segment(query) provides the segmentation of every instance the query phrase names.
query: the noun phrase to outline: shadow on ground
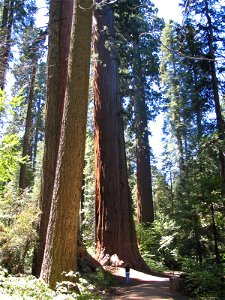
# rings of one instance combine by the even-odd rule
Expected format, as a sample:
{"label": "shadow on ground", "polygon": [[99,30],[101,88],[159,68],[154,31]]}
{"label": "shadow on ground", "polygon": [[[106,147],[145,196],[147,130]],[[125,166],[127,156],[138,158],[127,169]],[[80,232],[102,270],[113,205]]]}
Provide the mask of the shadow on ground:
{"label": "shadow on ground", "polygon": [[110,297],[105,299],[113,299],[117,300],[124,299],[135,300],[150,299],[154,300],[156,299],[185,300],[190,299],[185,296],[178,293],[170,291],[169,286],[169,278],[154,276],[147,274],[135,271],[136,270],[131,270],[131,283],[128,285],[125,284],[125,277],[124,270],[118,270],[117,275],[114,275],[116,279],[119,284],[119,287],[112,288]]}

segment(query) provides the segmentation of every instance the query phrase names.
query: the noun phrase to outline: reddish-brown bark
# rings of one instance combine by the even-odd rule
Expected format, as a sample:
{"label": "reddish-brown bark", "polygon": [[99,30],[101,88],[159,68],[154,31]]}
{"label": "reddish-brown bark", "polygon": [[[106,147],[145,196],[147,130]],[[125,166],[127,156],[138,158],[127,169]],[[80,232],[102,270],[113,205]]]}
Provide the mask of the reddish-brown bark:
{"label": "reddish-brown bark", "polygon": [[96,56],[94,67],[94,87],[95,109],[95,166],[96,188],[96,258],[100,261],[105,254],[111,255],[116,254],[119,258],[125,262],[129,261],[130,265],[134,268],[141,270],[149,270],[140,255],[138,249],[132,211],[132,206],[128,183],[126,165],[125,148],[122,119],[118,80],[118,69],[111,43],[110,50],[106,46],[110,39],[112,42],[114,31],[113,12],[110,6],[104,6],[99,10],[95,10],[94,48]]}
{"label": "reddish-brown bark", "polygon": [[136,146],[137,182],[137,219],[139,224],[144,224],[146,225],[152,223],[154,220],[153,199],[152,190],[152,180],[150,160],[150,152],[148,136],[148,128],[147,107],[145,101],[144,81],[143,80],[142,69],[139,51],[138,50],[138,43],[134,43],[135,50],[134,55],[134,72],[135,76],[133,81],[134,97],[135,128],[137,144]]}
{"label": "reddish-brown bark", "polygon": [[49,219],[44,256],[41,271],[41,276],[53,289],[56,283],[66,278],[63,272],[76,271],[77,261],[77,242],[80,200],[82,191],[82,183],[84,159],[84,152],[86,128],[88,93],[90,58],[91,34],[92,8],[92,0],[80,0],[74,1],[73,16],[70,50],[68,68],[68,77],[66,89],[60,140],[52,201]]}
{"label": "reddish-brown bark", "polygon": [[50,4],[49,41],[48,60],[47,87],[46,113],[45,128],[45,145],[43,163],[43,170],[41,192],[39,205],[41,210],[40,221],[38,229],[38,239],[36,248],[34,254],[32,271],[34,276],[39,276],[43,258],[48,224],[55,178],[56,165],[58,152],[61,128],[64,100],[67,78],[67,71],[69,51],[70,37],[72,19],[73,5],[73,1],[69,0],[52,0]]}

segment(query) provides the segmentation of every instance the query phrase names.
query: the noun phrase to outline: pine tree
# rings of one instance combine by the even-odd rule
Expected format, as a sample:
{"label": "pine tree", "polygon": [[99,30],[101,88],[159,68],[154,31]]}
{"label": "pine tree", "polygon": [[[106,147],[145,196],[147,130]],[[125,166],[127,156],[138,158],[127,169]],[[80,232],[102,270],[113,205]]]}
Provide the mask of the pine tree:
{"label": "pine tree", "polygon": [[[32,28],[31,30],[33,31],[31,35],[35,35],[32,37],[26,34],[24,40],[26,39],[26,43],[30,41],[29,45],[22,45],[24,55],[20,58],[21,62],[20,66],[16,66],[22,68],[26,71],[24,72],[17,73],[17,84],[23,82],[26,77],[28,81],[26,90],[24,92],[28,94],[26,95],[27,101],[27,110],[24,129],[23,145],[22,150],[22,157],[27,159],[27,163],[21,164],[20,171],[19,184],[19,188],[24,189],[31,186],[33,177],[32,173],[33,157],[33,143],[35,138],[34,127],[34,116],[35,96],[36,92],[35,90],[38,67],[39,60],[42,55],[42,51],[40,51],[45,41],[46,36],[46,32],[39,31]],[[21,81],[22,74],[24,75]],[[29,170],[29,164],[30,166],[30,173]]]}
{"label": "pine tree", "polygon": [[[178,246],[180,255],[187,255],[191,253],[195,256],[197,261],[201,264],[207,256],[215,255],[217,263],[219,261],[218,240],[218,227],[215,221],[215,214],[220,214],[221,206],[221,182],[217,168],[218,158],[219,140],[214,139],[215,135],[215,128],[213,123],[208,116],[214,107],[210,70],[208,67],[209,62],[204,53],[205,49],[205,44],[194,25],[188,19],[182,27],[176,24],[170,23],[165,29],[163,38],[161,71],[163,80],[166,87],[165,98],[166,98],[165,109],[168,118],[166,131],[169,132],[171,137],[176,137],[180,129],[182,145],[182,155],[184,163],[184,168],[182,173],[179,161],[175,168],[173,153],[176,146],[169,141],[167,151],[167,160],[173,166],[174,188],[174,213],[172,216],[180,227],[179,237],[183,242]],[[211,232],[211,237],[205,230],[206,226],[208,228],[215,228]],[[204,241],[207,240],[214,252],[210,250]],[[214,211],[214,203],[217,203],[217,212]],[[217,197],[213,191],[217,190]],[[179,145],[178,138],[176,143]]]}
{"label": "pine tree", "polygon": [[[200,0],[196,6],[191,1],[186,7],[186,11],[185,11],[188,22],[192,23],[196,30],[204,41],[205,45],[203,52],[203,58],[207,59],[211,77],[211,98],[213,99],[216,118],[216,125],[219,138],[223,145],[225,140],[224,132],[225,126],[225,122],[223,117],[221,104],[222,102],[220,95],[221,87],[220,80],[223,70],[220,66],[218,59],[223,56],[223,49],[221,46],[224,42],[223,32],[224,24],[224,16],[223,9],[221,9],[220,4],[218,0]],[[221,177],[223,180],[223,187],[225,182],[225,158],[222,149],[220,149],[219,156],[219,162]],[[200,16],[201,14],[201,19],[197,24],[195,18]]]}
{"label": "pine tree", "polygon": [[3,89],[5,85],[6,73],[8,69],[8,66],[10,58],[10,53],[12,45],[17,43],[20,39],[19,37],[22,32],[26,31],[27,26],[34,26],[34,14],[36,11],[36,7],[33,0],[19,1],[21,0],[4,0],[2,9],[0,39],[0,88]]}

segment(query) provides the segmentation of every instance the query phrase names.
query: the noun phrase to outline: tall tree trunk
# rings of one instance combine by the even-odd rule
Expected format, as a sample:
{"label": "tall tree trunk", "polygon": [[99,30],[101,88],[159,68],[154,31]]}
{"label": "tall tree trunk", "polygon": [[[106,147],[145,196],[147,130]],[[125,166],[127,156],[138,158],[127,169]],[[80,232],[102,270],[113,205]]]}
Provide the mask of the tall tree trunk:
{"label": "tall tree trunk", "polygon": [[92,12],[92,0],[78,0],[74,1],[70,51],[68,69],[68,79],[65,97],[60,141],[52,202],[46,240],[46,244],[41,272],[41,276],[51,287],[55,287],[56,282],[66,278],[61,272],[76,271],[77,257],[77,242],[78,224],[80,201],[82,190],[82,180],[84,160],[84,152],[86,129],[89,73],[90,63],[91,30]]}
{"label": "tall tree trunk", "polygon": [[185,169],[183,140],[184,136],[183,135],[183,127],[181,124],[181,111],[180,109],[181,105],[181,101],[178,90],[178,84],[177,73],[174,54],[173,55],[173,74],[174,78],[172,81],[172,83],[174,98],[173,100],[174,102],[172,110],[173,111],[172,120],[173,120],[171,124],[175,137],[177,141],[178,159],[179,168],[180,172],[180,182],[184,182],[185,174]]}
{"label": "tall tree trunk", "polygon": [[39,139],[40,125],[41,106],[41,99],[39,98],[37,102],[37,108],[36,115],[35,126],[34,141],[33,150],[32,165],[33,173],[35,173],[36,169],[36,162],[38,146]]}
{"label": "tall tree trunk", "polygon": [[19,183],[19,187],[20,189],[24,189],[31,186],[32,179],[29,173],[28,167],[28,163],[31,163],[32,158],[31,151],[32,146],[33,124],[33,119],[32,112],[34,100],[34,90],[36,77],[37,69],[37,58],[36,56],[33,60],[33,65],[29,90],[28,103],[27,114],[26,118],[25,131],[23,141],[23,147],[22,156],[24,159],[27,155],[28,157],[28,162],[26,163],[21,164],[20,171]]}
{"label": "tall tree trunk", "polygon": [[9,55],[11,46],[11,38],[13,22],[14,6],[14,0],[5,0],[4,3],[3,8],[0,37],[0,88],[4,90],[6,71],[7,71]]}
{"label": "tall tree trunk", "polygon": [[[224,144],[225,141],[225,123],[222,115],[220,102],[219,93],[217,74],[216,72],[215,55],[213,45],[214,36],[213,35],[213,26],[209,10],[208,1],[205,1],[205,11],[208,24],[208,41],[210,58],[211,58],[210,62],[210,66],[212,81],[212,85],[214,98],[217,127],[219,138]],[[220,171],[223,182],[223,191],[225,194],[225,160],[224,151],[220,150],[219,156],[220,164]]]}
{"label": "tall tree trunk", "polygon": [[214,207],[213,202],[210,206],[212,221],[212,230],[214,242],[215,255],[215,259],[217,264],[220,264],[220,259],[218,245],[217,228],[216,229],[215,216]]}
{"label": "tall tree trunk", "polygon": [[145,101],[145,97],[143,77],[142,72],[139,52],[138,51],[138,43],[134,43],[134,61],[134,75],[135,73],[134,82],[134,98],[135,127],[137,144],[136,147],[137,179],[137,218],[139,224],[151,224],[154,220],[153,199],[152,190],[152,180],[150,160],[150,153],[148,135],[148,128],[147,107]]}
{"label": "tall tree trunk", "polygon": [[[128,182],[126,166],[125,147],[119,91],[118,70],[113,49],[112,41],[114,33],[114,25],[113,12],[110,6],[104,5],[100,9],[96,9],[94,15],[95,19],[94,38],[94,48],[97,58],[94,64],[94,87],[95,109],[95,163],[96,197],[96,258],[99,260],[107,254],[111,255],[116,254],[119,258],[125,262],[129,262],[132,267],[141,270],[148,270],[138,251],[137,243],[132,211],[132,206]],[[109,40],[111,41],[110,47],[111,51],[106,46]]]}
{"label": "tall tree trunk", "polygon": [[195,65],[194,63],[192,68],[193,72],[194,90],[194,94],[193,101],[194,111],[196,115],[197,129],[197,139],[198,147],[199,149],[199,144],[202,137],[203,130],[202,121],[202,111],[201,106],[202,106],[200,97],[199,96],[198,82],[197,75],[197,69]]}
{"label": "tall tree trunk", "polygon": [[73,1],[69,0],[51,0],[50,4],[49,29],[48,65],[47,84],[46,116],[45,125],[45,139],[43,163],[43,169],[40,200],[39,206],[41,211],[40,220],[38,226],[38,239],[33,258],[32,272],[37,278],[40,274],[44,252],[48,224],[54,185],[57,158],[61,128],[62,116],[67,77],[67,71],[69,51],[71,27],[73,8]]}
{"label": "tall tree trunk", "polygon": [[194,217],[194,224],[195,224],[194,228],[194,232],[196,244],[196,254],[197,260],[198,260],[200,265],[202,265],[203,258],[203,254],[201,241],[200,236],[199,229],[201,225],[200,226],[200,222],[198,214],[195,214]]}

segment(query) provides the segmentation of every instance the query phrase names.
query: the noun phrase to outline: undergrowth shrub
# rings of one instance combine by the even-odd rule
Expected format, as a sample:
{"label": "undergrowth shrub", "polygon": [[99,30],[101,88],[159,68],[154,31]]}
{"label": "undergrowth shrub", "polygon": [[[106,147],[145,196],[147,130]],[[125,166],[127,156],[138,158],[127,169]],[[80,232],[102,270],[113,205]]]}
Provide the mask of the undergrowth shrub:
{"label": "undergrowth shrub", "polygon": [[194,260],[188,259],[184,259],[183,262],[183,268],[182,268],[185,273],[184,281],[185,287],[185,291],[195,298],[199,299],[210,300],[214,300],[225,299],[225,289],[224,272],[222,266],[212,265],[205,263],[201,266],[197,264]]}
{"label": "undergrowth shrub", "polygon": [[23,193],[12,186],[8,186],[0,197],[0,209],[1,213],[0,218],[0,264],[4,267],[8,269],[9,273],[13,274],[26,272],[30,270],[33,249],[36,238],[36,230],[34,225],[38,215],[38,210],[35,201],[32,197],[32,195],[27,189]]}
{"label": "undergrowth shrub", "polygon": [[157,227],[155,224],[148,227],[139,224],[137,227],[137,233],[139,248],[141,254],[145,261],[152,271],[162,272],[166,270],[166,266],[162,263],[163,259],[162,254],[159,250],[160,244],[160,240],[161,236],[159,231]]}
{"label": "undergrowth shrub", "polygon": [[[39,300],[78,300],[98,300],[102,299],[102,297],[92,292],[95,291],[95,286],[90,283],[89,281],[84,278],[82,278],[76,274],[77,281],[76,284],[69,281],[65,281],[58,283],[55,291],[49,288],[47,284],[41,279],[38,279],[33,276],[26,276],[22,275],[18,276],[14,276],[8,275],[5,269],[0,268],[0,298],[6,296],[10,296],[12,300],[26,300],[30,299]],[[76,285],[76,289],[72,288]],[[79,289],[79,293],[77,292]]]}
{"label": "undergrowth shrub", "polygon": [[111,287],[116,285],[117,283],[115,279],[111,273],[106,270],[103,269],[105,268],[100,267],[98,268],[97,268],[95,272],[91,274],[91,281],[100,289],[107,289]]}
{"label": "undergrowth shrub", "polygon": [[159,272],[163,272],[167,269],[166,268],[161,262],[154,260],[154,256],[153,256],[147,251],[141,251],[141,255],[145,261],[146,263],[152,271]]}

